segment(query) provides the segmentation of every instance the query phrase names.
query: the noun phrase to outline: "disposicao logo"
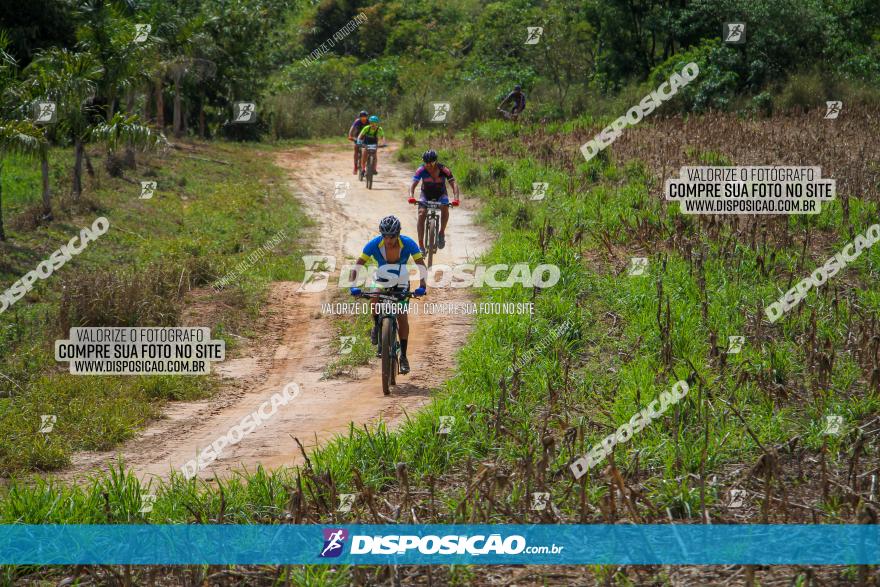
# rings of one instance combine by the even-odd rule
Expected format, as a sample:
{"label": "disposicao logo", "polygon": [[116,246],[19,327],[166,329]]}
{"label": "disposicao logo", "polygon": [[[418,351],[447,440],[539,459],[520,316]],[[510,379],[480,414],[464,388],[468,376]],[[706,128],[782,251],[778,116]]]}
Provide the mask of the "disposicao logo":
{"label": "disposicao logo", "polygon": [[344,549],[344,543],[349,535],[348,530],[342,529],[323,529],[324,541],[322,550],[318,557],[325,558],[337,557],[341,555]]}

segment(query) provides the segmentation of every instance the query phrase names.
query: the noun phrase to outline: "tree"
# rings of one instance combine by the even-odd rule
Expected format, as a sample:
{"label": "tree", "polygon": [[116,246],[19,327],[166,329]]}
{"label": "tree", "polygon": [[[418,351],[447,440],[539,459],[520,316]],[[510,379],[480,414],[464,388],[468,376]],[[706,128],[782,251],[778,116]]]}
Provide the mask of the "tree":
{"label": "tree", "polygon": [[153,148],[167,142],[163,134],[154,132],[148,127],[139,123],[138,115],[125,116],[118,112],[109,121],[99,124],[92,128],[89,134],[89,140],[106,144],[108,149],[108,160],[112,159],[120,144],[132,149],[137,148],[144,149]]}
{"label": "tree", "polygon": [[101,78],[102,69],[93,56],[86,52],[73,53],[65,49],[54,48],[39,54],[24,72],[35,93],[46,99],[55,101],[57,105],[58,124],[60,131],[70,139],[74,146],[75,161],[73,170],[72,191],[74,199],[78,199],[82,192],[82,168],[85,144],[96,114],[90,103],[95,95],[97,81]]}
{"label": "tree", "polygon": [[594,32],[590,24],[579,11],[581,3],[571,0],[558,0],[542,11],[544,32],[538,44],[532,46],[536,53],[536,70],[540,71],[554,83],[560,109],[565,108],[568,93],[573,83],[586,82],[592,71],[595,62],[596,46]]}
{"label": "tree", "polygon": [[79,42],[78,48],[93,55],[102,68],[102,74],[97,83],[97,96],[106,109],[106,120],[112,118],[117,108],[117,100],[128,97],[137,83],[149,78],[146,69],[146,60],[151,48],[159,42],[152,34],[141,42],[136,42],[137,32],[134,23],[128,19],[112,4],[108,4],[103,0],[86,0],[81,4],[80,11],[87,20],[86,25],[78,28],[77,35]]}
{"label": "tree", "polygon": [[[0,31],[0,86],[3,90],[0,94],[0,116],[14,119],[27,112],[27,106],[30,102],[25,86],[19,82],[17,62],[6,50],[11,44],[10,38],[4,31]],[[43,219],[48,220],[52,218],[49,176],[48,149],[46,143],[46,134],[43,130],[40,138],[44,146],[40,150],[42,186]],[[0,233],[2,233],[2,226],[0,226]]]}
{"label": "tree", "polygon": [[34,157],[38,156],[45,160],[47,147],[47,142],[42,131],[29,122],[25,121],[0,120],[0,241],[6,241],[6,236],[3,226],[2,203],[2,174],[4,157],[11,154],[20,154]]}

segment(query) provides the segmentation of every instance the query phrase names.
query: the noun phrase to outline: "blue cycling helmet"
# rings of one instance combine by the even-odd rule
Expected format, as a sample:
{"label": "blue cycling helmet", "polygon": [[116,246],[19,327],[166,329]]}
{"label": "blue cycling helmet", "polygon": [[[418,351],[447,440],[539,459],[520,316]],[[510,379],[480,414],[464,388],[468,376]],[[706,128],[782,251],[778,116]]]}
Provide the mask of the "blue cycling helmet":
{"label": "blue cycling helmet", "polygon": [[372,123],[379,123],[380,121],[379,117],[375,115],[371,116],[370,115],[369,122]]}

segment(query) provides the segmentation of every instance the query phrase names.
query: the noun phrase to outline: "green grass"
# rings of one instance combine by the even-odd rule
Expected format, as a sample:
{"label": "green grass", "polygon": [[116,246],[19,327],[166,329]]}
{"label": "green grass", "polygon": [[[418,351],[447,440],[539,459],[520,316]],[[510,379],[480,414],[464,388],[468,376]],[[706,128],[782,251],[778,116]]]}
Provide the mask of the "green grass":
{"label": "green grass", "polygon": [[372,326],[372,321],[369,315],[357,315],[353,320],[337,319],[335,325],[339,337],[335,346],[339,354],[326,367],[324,371],[324,378],[333,378],[343,376],[351,376],[355,375],[357,367],[367,365],[375,355],[375,347],[371,344],[369,333]]}
{"label": "green grass", "polygon": [[[537,522],[528,509],[528,495],[538,484],[547,488],[564,521],[600,521],[610,482],[598,466],[579,485],[566,467],[679,379],[690,378],[690,393],[632,439],[615,447],[614,463],[646,496],[637,506],[645,519],[663,521],[669,516],[698,522],[702,505],[700,478],[723,473],[731,463],[753,464],[762,451],[755,441],[769,448],[799,435],[809,451],[826,447],[829,469],[846,468],[849,437],[822,434],[826,414],[842,414],[847,431],[877,414],[880,400],[848,353],[839,353],[826,385],[818,389],[804,352],[810,311],[816,312],[818,336],[843,346],[852,309],[845,298],[834,304],[827,283],[760,339],[754,334],[754,317],[786,288],[786,270],[796,270],[800,251],[796,237],[790,247],[780,246],[767,272],[757,270],[759,252],[740,242],[722,253],[726,235],[710,239],[693,220],[664,210],[649,194],[645,170],[638,162],[618,167],[601,161],[580,167],[573,183],[562,170],[543,167],[526,158],[503,161],[486,153],[441,148],[441,155],[462,180],[466,195],[482,200],[481,218],[497,236],[483,263],[554,263],[563,270],[560,283],[539,293],[521,288],[480,290],[480,301],[536,302],[536,315],[481,315],[458,358],[459,369],[428,405],[392,433],[383,425],[352,429],[310,454],[312,470],[299,471],[311,492],[312,519],[370,520],[363,506],[346,517],[321,510],[318,497],[334,503],[334,492],[356,492],[355,472],[371,489],[396,502],[400,463],[405,463],[410,483],[424,488],[429,479],[438,480],[434,521]],[[252,522],[282,521],[297,471],[285,469],[269,473],[259,470],[228,480],[219,488],[177,478],[157,489],[159,497],[149,521]],[[87,523],[105,519],[94,505],[107,478],[88,488],[53,485],[42,480],[35,488],[13,483],[0,503],[0,522],[27,520],[49,523]],[[880,250],[875,248],[837,276],[854,289],[854,299],[874,300]],[[497,507],[465,491],[477,466],[489,462],[506,473],[509,483],[496,495]],[[806,260],[796,275],[805,275],[849,240],[840,231],[839,202],[828,209],[832,232],[819,260]],[[697,244],[687,250],[708,252],[701,267],[664,238],[673,222]],[[853,509],[835,493],[818,506],[829,514],[825,521],[849,520]],[[876,204],[850,201],[853,222],[866,228],[876,216]],[[634,255],[651,259],[647,276],[630,277],[625,269]],[[824,218],[789,219],[788,230],[822,230]],[[741,354],[725,355],[727,335],[748,336]],[[552,184],[544,201],[529,201],[533,180]],[[706,487],[705,507],[718,507],[725,487]],[[514,374],[511,365],[539,343],[545,348]],[[440,416],[456,417],[450,435],[438,435]],[[340,332],[364,334],[363,324],[341,321]],[[422,145],[403,149],[400,160],[414,160]],[[638,226],[656,235],[638,242],[633,236]],[[574,326],[560,337],[550,334],[568,319]],[[713,355],[710,332],[715,334],[721,355]],[[658,325],[658,308],[665,324],[667,303],[669,330]],[[493,121],[475,132],[495,133]],[[791,492],[812,480],[791,481]],[[42,503],[67,503],[63,512]],[[507,394],[500,416],[501,382]],[[125,513],[125,498],[121,497],[114,507]],[[864,305],[860,311],[877,315],[877,308]],[[541,462],[542,446],[553,447]],[[590,508],[582,514],[581,494]]]}
{"label": "green grass", "polygon": [[[218,310],[206,317],[215,337],[223,338],[232,354],[238,337],[250,334],[271,281],[296,279],[302,272],[296,244],[307,221],[286,188],[286,174],[272,164],[271,152],[278,148],[226,143],[195,143],[196,152],[139,155],[139,169],[125,171],[134,184],[105,174],[101,150],[90,150],[97,177],[86,176],[83,202],[74,205],[66,196],[72,155],[70,149],[52,149],[50,159],[56,219],[44,227],[21,224],[41,198],[39,166],[23,158],[7,158],[3,170],[4,210],[9,241],[0,245],[0,287],[5,289],[102,214],[110,220],[109,230],[0,316],[0,460],[0,476],[32,470],[51,470],[67,464],[76,450],[106,450],[131,437],[150,420],[161,415],[163,401],[195,399],[209,395],[215,387],[210,378],[181,376],[142,376],[120,377],[73,376],[64,372],[68,364],[54,362],[54,340],[67,337],[61,324],[118,325],[179,325],[188,289],[203,287],[221,277],[282,231],[278,244],[212,298]],[[141,179],[157,180],[157,191],[152,199],[139,200]],[[46,436],[36,433],[43,415],[57,415],[55,430]]]}

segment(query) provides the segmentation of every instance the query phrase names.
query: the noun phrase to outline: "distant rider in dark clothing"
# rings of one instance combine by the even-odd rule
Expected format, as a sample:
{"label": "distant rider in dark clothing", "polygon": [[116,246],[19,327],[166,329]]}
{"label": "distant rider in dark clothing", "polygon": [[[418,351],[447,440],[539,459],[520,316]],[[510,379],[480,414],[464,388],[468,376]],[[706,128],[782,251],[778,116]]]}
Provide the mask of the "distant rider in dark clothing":
{"label": "distant rider in dark clothing", "polygon": [[517,84],[512,92],[504,99],[498,109],[502,109],[507,102],[511,102],[513,106],[510,113],[512,117],[516,117],[524,110],[526,102],[526,97],[522,90],[521,86]]}

